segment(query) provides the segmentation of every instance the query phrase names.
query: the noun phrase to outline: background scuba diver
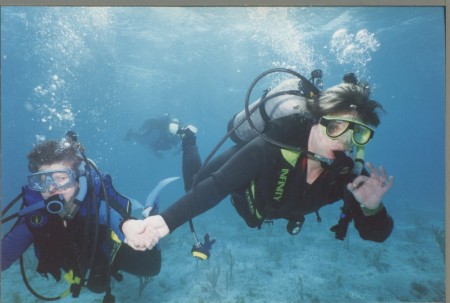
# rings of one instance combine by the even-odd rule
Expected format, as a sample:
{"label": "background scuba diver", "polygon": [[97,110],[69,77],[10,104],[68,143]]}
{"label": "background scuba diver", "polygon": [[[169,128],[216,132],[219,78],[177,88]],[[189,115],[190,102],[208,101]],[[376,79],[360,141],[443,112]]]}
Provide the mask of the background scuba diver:
{"label": "background scuba diver", "polygon": [[155,154],[155,156],[159,158],[163,157],[163,152],[168,151],[172,151],[176,152],[180,150],[178,148],[180,141],[180,137],[177,132],[180,128],[178,119],[172,119],[169,114],[165,114],[158,118],[152,118],[145,120],[140,128],[137,132],[130,130],[127,133],[124,139],[126,141],[136,142],[144,146]]}
{"label": "background scuba diver", "polygon": [[[69,291],[77,298],[83,285],[95,293],[107,292],[104,300],[111,297],[109,282],[111,276],[121,280],[120,270],[139,276],[149,277],[157,275],[161,268],[161,252],[159,246],[145,252],[137,252],[123,243],[124,236],[119,227],[127,213],[130,201],[113,189],[110,176],[99,172],[93,163],[84,156],[81,145],[76,142],[76,135],[71,131],[62,141],[46,141],[35,146],[28,156],[28,168],[32,174],[28,176],[28,184],[22,188],[24,204],[23,213],[2,240],[2,271],[8,269],[33,243],[38,261],[37,271],[46,278],[50,273],[58,282],[61,278],[61,269],[65,272],[64,277],[71,285]],[[89,277],[84,278],[90,269]],[[111,209],[107,204],[116,206]]]}
{"label": "background scuba diver", "polygon": [[[347,232],[348,225],[353,219],[356,228],[363,239],[382,243],[388,238],[393,228],[393,222],[382,202],[383,195],[393,186],[393,177],[387,175],[383,167],[376,169],[370,163],[366,162],[369,172],[364,168],[360,175],[354,174],[348,164],[353,162],[346,154],[356,148],[361,150],[373,136],[374,129],[380,122],[377,110],[382,110],[382,106],[376,101],[370,99],[370,88],[365,84],[359,85],[354,80],[330,88],[316,96],[306,98],[309,115],[294,115],[270,121],[265,129],[268,134],[272,131],[282,139],[296,146],[300,146],[305,152],[297,152],[280,148],[259,137],[255,138],[245,145],[237,145],[224,152],[208,164],[198,177],[198,183],[188,193],[159,215],[149,217],[143,220],[127,220],[122,227],[128,244],[139,251],[151,248],[162,238],[182,224],[213,207],[230,194],[234,206],[250,227],[261,227],[265,220],[284,218],[288,220],[287,229],[292,235],[299,232],[304,221],[304,215],[315,212],[320,223],[318,211],[321,207],[344,199],[344,204],[339,223],[331,228],[337,239],[343,240]],[[330,165],[318,160],[325,157],[335,161]]]}

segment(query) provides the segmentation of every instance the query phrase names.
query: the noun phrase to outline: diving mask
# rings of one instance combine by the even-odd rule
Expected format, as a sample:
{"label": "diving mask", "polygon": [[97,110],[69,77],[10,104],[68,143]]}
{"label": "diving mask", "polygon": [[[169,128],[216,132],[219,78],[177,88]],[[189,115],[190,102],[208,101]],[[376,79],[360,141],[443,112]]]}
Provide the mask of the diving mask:
{"label": "diving mask", "polygon": [[28,175],[27,178],[30,189],[37,191],[44,192],[48,190],[52,185],[57,190],[65,189],[73,185],[76,179],[76,173],[68,168],[64,170],[53,170],[40,172]]}
{"label": "diving mask", "polygon": [[349,130],[352,130],[352,140],[355,145],[362,146],[368,143],[374,134],[374,129],[371,127],[357,120],[345,117],[341,117],[325,116],[320,119],[319,123],[326,128],[326,133],[328,137],[333,139],[337,138],[341,136]]}

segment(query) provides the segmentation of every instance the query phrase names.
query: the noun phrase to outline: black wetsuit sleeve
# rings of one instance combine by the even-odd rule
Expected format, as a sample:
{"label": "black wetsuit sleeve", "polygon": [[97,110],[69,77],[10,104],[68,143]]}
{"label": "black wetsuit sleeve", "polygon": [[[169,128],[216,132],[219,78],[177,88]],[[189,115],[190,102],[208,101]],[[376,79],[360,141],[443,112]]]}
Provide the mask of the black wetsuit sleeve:
{"label": "black wetsuit sleeve", "polygon": [[350,193],[352,206],[352,216],[354,220],[354,224],[356,229],[358,230],[359,234],[362,239],[377,242],[384,242],[390,235],[393,229],[394,223],[392,217],[388,213],[386,207],[384,207],[377,213],[373,215],[365,215],[362,210],[360,205],[353,197]]}
{"label": "black wetsuit sleeve", "polygon": [[[228,195],[237,189],[247,184],[253,179],[261,175],[275,157],[275,148],[269,145],[263,140],[257,138],[252,141],[234,153],[230,153],[230,158],[225,161],[218,169],[206,176],[184,196],[182,197],[161,214],[168,226],[170,231],[174,230],[179,226],[198,215],[214,207]],[[209,170],[207,165],[206,170]]]}

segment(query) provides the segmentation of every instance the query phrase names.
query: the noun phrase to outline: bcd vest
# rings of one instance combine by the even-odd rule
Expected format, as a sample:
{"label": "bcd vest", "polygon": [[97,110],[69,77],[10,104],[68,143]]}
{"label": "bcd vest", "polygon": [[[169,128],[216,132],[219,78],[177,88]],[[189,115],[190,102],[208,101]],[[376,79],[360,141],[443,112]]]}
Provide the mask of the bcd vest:
{"label": "bcd vest", "polygon": [[307,184],[302,174],[302,159],[306,161],[306,158],[302,157],[300,152],[283,149],[280,149],[281,156],[277,161],[278,173],[269,172],[265,179],[271,179],[263,184],[259,184],[254,180],[249,184],[231,194],[232,203],[243,218],[249,227],[256,227],[260,228],[263,222],[267,220],[282,218],[295,222],[303,222],[305,214],[316,212],[318,221],[320,221],[320,217],[318,213],[319,208],[328,204],[333,203],[344,197],[345,186],[354,176],[350,174],[344,175],[340,175],[330,170],[325,170],[319,178],[311,185]]}
{"label": "bcd vest", "polygon": [[[96,172],[91,171],[91,182],[86,196],[74,219],[65,221],[59,214],[51,214],[44,208],[25,215],[26,224],[33,235],[36,256],[39,260],[37,271],[45,277],[49,272],[58,282],[61,278],[61,269],[67,272],[71,269],[75,276],[81,276],[88,265],[90,256],[95,248],[95,265],[107,266],[107,262],[112,262],[120,244],[116,236],[114,241],[107,241],[110,232],[107,226],[98,224],[97,245],[94,245],[99,208],[102,200],[109,199],[111,205],[123,216],[131,213],[131,202],[115,190],[109,175],[102,176],[108,197],[104,197],[100,176]],[[22,189],[24,195],[23,199],[25,208],[43,200],[40,192],[32,191],[26,185]]]}
{"label": "bcd vest", "polygon": [[[256,200],[256,184],[254,180],[249,184],[231,194],[231,199],[233,204],[238,212],[245,221],[249,227],[256,227],[261,228],[262,223],[267,219],[271,219],[278,216],[275,214],[276,204],[281,202],[287,181],[291,179],[296,169],[297,163],[300,157],[301,153],[299,152],[280,149],[280,153],[282,154],[282,160],[279,166],[278,178],[275,184],[271,184],[272,195],[271,196],[270,202],[263,205]],[[288,216],[292,219],[301,219],[304,215],[299,214]]]}

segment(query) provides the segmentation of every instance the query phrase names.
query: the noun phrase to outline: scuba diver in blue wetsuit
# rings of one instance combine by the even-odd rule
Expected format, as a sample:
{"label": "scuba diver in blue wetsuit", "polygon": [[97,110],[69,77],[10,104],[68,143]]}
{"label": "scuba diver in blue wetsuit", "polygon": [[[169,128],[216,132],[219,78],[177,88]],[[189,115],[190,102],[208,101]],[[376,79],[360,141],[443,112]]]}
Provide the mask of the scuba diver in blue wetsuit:
{"label": "scuba diver in blue wetsuit", "polygon": [[[114,302],[114,297],[111,293],[110,281],[112,276],[119,282],[122,278],[121,271],[148,278],[157,275],[161,268],[161,251],[158,245],[146,252],[137,252],[124,243],[124,236],[120,228],[124,221],[131,217],[132,205],[131,200],[114,190],[110,176],[99,171],[93,162],[85,156],[83,146],[77,142],[77,135],[69,131],[61,141],[48,140],[41,143],[34,147],[28,156],[28,167],[31,173],[27,178],[28,184],[22,187],[22,193],[2,211],[2,219],[2,223],[18,218],[15,224],[2,240],[2,254],[1,259],[2,271],[7,269],[20,258],[23,267],[22,254],[33,244],[38,261],[37,272],[46,278],[50,274],[57,282],[63,277],[70,285],[69,289],[58,297],[47,298],[32,289],[24,276],[25,285],[34,295],[43,300],[56,300],[71,294],[75,298],[79,296],[82,286],[96,293],[106,292],[104,302]],[[189,146],[195,143],[195,127],[189,126],[179,130],[183,143],[184,157],[189,163],[183,163],[185,185],[192,182],[192,174],[199,169],[200,162]],[[23,204],[21,210],[7,218],[3,217],[16,201],[23,199]],[[154,206],[148,215],[155,215],[159,207]]]}
{"label": "scuba diver in blue wetsuit", "polygon": [[[346,74],[342,83],[321,91],[306,78],[295,72],[285,69],[275,69],[265,72],[255,80],[247,93],[245,110],[235,116],[230,122],[227,136],[233,138],[238,144],[227,150],[202,167],[191,190],[160,214],[140,220],[129,220],[123,223],[122,229],[130,246],[137,250],[148,249],[188,220],[192,229],[192,219],[212,208],[230,194],[233,205],[249,227],[261,229],[262,224],[277,219],[285,219],[287,232],[293,235],[298,234],[305,221],[305,215],[314,213],[320,223],[319,208],[343,200],[344,202],[338,223],[330,228],[338,240],[345,239],[349,224],[352,220],[362,239],[383,243],[389,236],[393,228],[393,221],[381,199],[393,187],[393,177],[388,175],[383,167],[376,168],[364,160],[364,148],[373,137],[376,127],[380,124],[379,111],[383,110],[381,104],[370,98],[371,90],[367,83],[358,82],[354,74]],[[257,102],[248,106],[249,97],[255,84],[267,74],[279,71],[293,73],[297,78],[287,80],[271,90],[267,90]],[[240,119],[248,124],[236,123]],[[282,113],[286,108],[289,113]]]}
{"label": "scuba diver in blue wetsuit", "polygon": [[130,130],[127,133],[124,140],[130,142],[135,142],[141,144],[154,154],[158,158],[162,158],[164,153],[165,152],[170,151],[177,152],[180,141],[180,137],[178,132],[180,128],[180,123],[178,119],[171,118],[169,114],[165,114],[158,118],[152,118],[145,120],[140,128],[137,132]]}

